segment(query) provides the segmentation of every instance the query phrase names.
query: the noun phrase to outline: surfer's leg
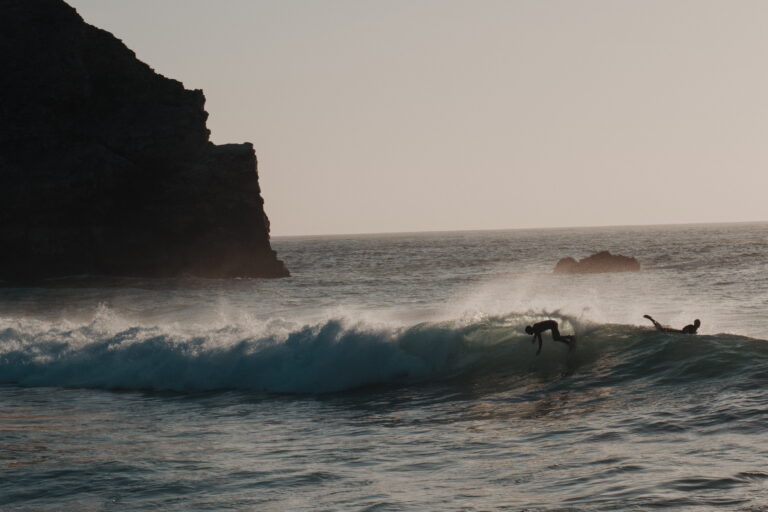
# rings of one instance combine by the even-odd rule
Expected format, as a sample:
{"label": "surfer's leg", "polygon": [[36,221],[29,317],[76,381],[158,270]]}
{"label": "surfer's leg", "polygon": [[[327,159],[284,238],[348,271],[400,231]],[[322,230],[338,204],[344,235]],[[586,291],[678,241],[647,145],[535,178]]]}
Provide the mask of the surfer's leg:
{"label": "surfer's leg", "polygon": [[567,335],[569,336],[563,336],[559,333],[559,329],[555,326],[551,329],[552,334],[552,338],[554,341],[558,341],[563,342],[569,345],[570,345],[573,339],[573,336]]}

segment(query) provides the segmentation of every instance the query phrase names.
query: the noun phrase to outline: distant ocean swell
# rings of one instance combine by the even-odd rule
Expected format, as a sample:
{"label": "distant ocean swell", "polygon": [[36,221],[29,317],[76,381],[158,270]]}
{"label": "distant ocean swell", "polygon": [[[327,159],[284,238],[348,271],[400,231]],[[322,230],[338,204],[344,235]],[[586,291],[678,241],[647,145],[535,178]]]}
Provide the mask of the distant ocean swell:
{"label": "distant ocean swell", "polygon": [[577,349],[571,352],[545,334],[543,351],[539,357],[522,327],[543,317],[529,314],[510,314],[479,319],[395,327],[378,326],[342,319],[332,319],[311,325],[282,328],[271,334],[251,334],[247,326],[234,326],[194,331],[166,326],[153,327],[124,325],[108,326],[102,319],[62,327],[61,323],[13,318],[0,318],[0,383],[9,385],[141,390],[164,390],[186,392],[227,389],[296,393],[329,393],[369,386],[426,383],[458,379],[531,378],[549,380],[578,375],[578,386],[612,386],[635,380],[657,385],[718,379],[738,388],[768,385],[768,343],[736,335],[673,336],[638,327],[612,324],[591,324],[559,316],[564,332],[576,331],[579,336]]}

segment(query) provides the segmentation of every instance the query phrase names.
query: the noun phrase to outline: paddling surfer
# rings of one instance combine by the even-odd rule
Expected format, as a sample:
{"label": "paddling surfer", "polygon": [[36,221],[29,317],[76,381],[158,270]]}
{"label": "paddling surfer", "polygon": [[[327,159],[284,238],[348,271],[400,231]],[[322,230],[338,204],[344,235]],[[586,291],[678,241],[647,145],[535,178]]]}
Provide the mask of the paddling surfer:
{"label": "paddling surfer", "polygon": [[538,342],[538,348],[536,355],[540,354],[542,347],[542,333],[548,330],[550,330],[554,341],[564,342],[572,348],[575,341],[575,336],[571,335],[564,336],[560,335],[557,322],[553,320],[546,320],[532,325],[526,326],[525,331],[528,335],[533,335],[532,343]]}
{"label": "paddling surfer", "polygon": [[701,323],[699,319],[695,319],[693,323],[685,326],[681,329],[676,329],[664,326],[660,324],[648,314],[642,316],[651,321],[656,329],[662,332],[670,333],[693,334],[697,334],[697,331]]}

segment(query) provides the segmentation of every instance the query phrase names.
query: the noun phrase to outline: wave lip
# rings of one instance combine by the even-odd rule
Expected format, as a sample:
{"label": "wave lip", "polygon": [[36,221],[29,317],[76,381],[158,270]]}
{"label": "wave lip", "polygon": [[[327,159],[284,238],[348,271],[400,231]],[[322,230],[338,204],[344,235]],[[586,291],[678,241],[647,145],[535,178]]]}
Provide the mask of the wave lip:
{"label": "wave lip", "polygon": [[7,328],[0,331],[0,382],[25,386],[58,386],[91,388],[196,391],[219,389],[243,389],[279,392],[320,392],[335,391],[405,378],[423,373],[426,367],[421,360],[397,348],[393,331],[344,326],[342,321],[332,320],[321,324],[299,328],[285,336],[244,337],[233,342],[219,341],[233,336],[228,328],[187,336],[166,332],[158,328],[133,327],[115,332],[97,332],[90,324],[70,332],[53,328],[37,332]]}
{"label": "wave lip", "polygon": [[463,321],[418,324],[406,327],[389,327],[338,319],[286,329],[271,334],[255,333],[242,325],[209,330],[130,326],[113,321],[107,328],[99,319],[87,324],[63,327],[38,321],[0,320],[0,383],[24,386],[45,386],[192,392],[223,389],[297,393],[321,393],[347,390],[371,385],[431,382],[460,377],[482,378],[503,375],[550,379],[576,373],[580,375],[578,386],[614,385],[638,378],[664,385],[693,380],[738,376],[766,379],[768,375],[768,351],[764,343],[739,336],[673,336],[643,328],[608,324],[583,325],[573,318],[558,317],[579,335],[577,350],[569,354],[565,346],[545,338],[545,348],[538,358],[522,326],[540,318],[533,314],[511,314]]}

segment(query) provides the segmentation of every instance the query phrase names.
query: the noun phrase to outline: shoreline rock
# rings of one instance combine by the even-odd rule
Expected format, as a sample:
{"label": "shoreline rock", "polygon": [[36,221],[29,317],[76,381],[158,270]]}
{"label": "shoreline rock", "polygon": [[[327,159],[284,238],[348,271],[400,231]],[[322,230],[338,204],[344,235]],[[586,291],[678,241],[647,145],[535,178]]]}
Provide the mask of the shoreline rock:
{"label": "shoreline rock", "polygon": [[158,74],[110,33],[85,23],[73,8],[61,0],[0,0],[0,59],[5,70],[0,75],[0,280],[15,282],[78,274],[138,277],[173,277],[187,275],[215,278],[289,276],[289,272],[269,244],[269,226],[258,181],[256,156],[251,143],[218,145],[210,143],[202,90],[186,90],[182,83]]}
{"label": "shoreline rock", "polygon": [[571,257],[562,258],[557,263],[554,269],[554,273],[559,274],[579,274],[641,271],[641,267],[639,262],[635,258],[622,255],[614,255],[607,251],[601,251],[578,261]]}

